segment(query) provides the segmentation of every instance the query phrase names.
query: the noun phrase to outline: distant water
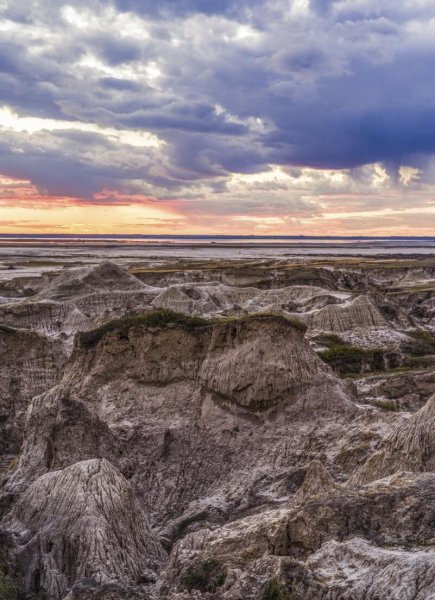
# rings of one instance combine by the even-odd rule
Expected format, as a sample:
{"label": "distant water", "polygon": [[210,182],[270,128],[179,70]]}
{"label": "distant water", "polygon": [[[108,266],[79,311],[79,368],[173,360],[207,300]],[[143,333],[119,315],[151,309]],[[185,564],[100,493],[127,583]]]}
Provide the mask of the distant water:
{"label": "distant water", "polygon": [[58,270],[66,266],[92,264],[108,259],[120,265],[147,264],[164,264],[180,258],[187,261],[204,259],[221,260],[265,259],[296,261],[300,262],[310,258],[321,258],[351,256],[409,256],[414,255],[435,256],[435,237],[412,237],[406,236],[384,237],[358,237],[258,236],[202,235],[127,235],[25,234],[0,234],[0,280],[9,279],[21,276],[34,276],[49,270]]}
{"label": "distant water", "polygon": [[248,235],[244,236],[230,235],[173,235],[103,234],[0,234],[0,244],[38,243],[38,241],[45,243],[57,243],[72,244],[76,243],[101,244],[107,243],[160,244],[206,245],[210,244],[229,245],[238,244],[242,245],[259,244],[265,245],[274,244],[297,246],[348,244],[354,246],[360,244],[368,245],[408,246],[423,246],[428,247],[435,246],[435,237],[401,236],[376,237],[368,236],[299,236],[295,235],[267,236]]}

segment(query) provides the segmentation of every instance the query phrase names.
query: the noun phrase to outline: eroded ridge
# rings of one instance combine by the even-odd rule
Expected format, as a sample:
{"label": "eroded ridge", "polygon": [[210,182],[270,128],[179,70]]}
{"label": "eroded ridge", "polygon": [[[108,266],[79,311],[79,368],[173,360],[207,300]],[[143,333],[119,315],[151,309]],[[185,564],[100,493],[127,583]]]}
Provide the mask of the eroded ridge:
{"label": "eroded ridge", "polygon": [[435,355],[433,282],[435,269],[430,260],[389,261],[373,259],[294,264],[288,261],[176,263],[146,268],[137,263],[123,268],[109,261],[42,275],[39,281],[4,284],[0,313],[1,396],[0,401],[0,593],[24,600],[333,600],[427,600],[435,596],[435,488],[434,457]]}

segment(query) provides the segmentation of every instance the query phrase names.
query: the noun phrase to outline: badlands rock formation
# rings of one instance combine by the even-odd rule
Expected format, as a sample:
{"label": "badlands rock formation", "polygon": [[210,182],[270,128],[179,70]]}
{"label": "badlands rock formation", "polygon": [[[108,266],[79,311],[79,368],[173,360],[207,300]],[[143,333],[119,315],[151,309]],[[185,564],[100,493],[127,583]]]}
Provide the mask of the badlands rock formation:
{"label": "badlands rock formation", "polygon": [[28,594],[43,595],[60,600],[78,585],[86,583],[86,587],[97,587],[106,583],[115,582],[128,584],[152,581],[164,558],[164,552],[155,534],[151,532],[147,519],[136,501],[131,485],[108,461],[95,459],[77,463],[68,468],[47,473],[28,487],[3,523],[4,530],[15,546],[15,557],[23,591]]}
{"label": "badlands rock formation", "polygon": [[137,263],[128,271],[109,262],[43,275],[40,281],[4,284],[0,315],[1,392],[0,397],[0,593],[24,600],[369,600],[435,600],[435,341],[431,330],[433,298],[431,290],[420,293],[420,286],[430,287],[435,271],[430,265],[383,265],[373,260],[365,265],[222,264],[142,268]]}
{"label": "badlands rock formation", "polygon": [[60,379],[66,359],[66,353],[60,340],[46,337],[35,332],[16,329],[0,325],[0,449],[0,455],[13,455],[18,454],[23,438],[23,430],[25,422],[25,413],[33,397],[54,386]]}

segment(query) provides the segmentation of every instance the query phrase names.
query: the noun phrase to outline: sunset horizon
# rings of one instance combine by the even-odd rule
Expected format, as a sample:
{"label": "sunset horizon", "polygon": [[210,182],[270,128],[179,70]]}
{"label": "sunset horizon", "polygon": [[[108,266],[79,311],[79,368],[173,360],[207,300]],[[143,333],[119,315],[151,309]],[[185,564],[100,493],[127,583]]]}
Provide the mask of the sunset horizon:
{"label": "sunset horizon", "polygon": [[435,7],[428,1],[376,4],[369,0],[257,0],[214,4],[203,0],[163,1],[155,5],[137,0],[79,2],[3,2],[0,8],[0,232],[145,233],[313,234],[324,235],[429,235],[435,222],[435,84],[431,75],[435,51]]}

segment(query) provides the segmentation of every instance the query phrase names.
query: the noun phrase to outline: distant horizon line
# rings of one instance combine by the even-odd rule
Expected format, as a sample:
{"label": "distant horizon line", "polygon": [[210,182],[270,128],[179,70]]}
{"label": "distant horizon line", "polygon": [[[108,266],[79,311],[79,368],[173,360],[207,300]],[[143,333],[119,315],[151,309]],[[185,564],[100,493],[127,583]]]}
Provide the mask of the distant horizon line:
{"label": "distant horizon line", "polygon": [[149,239],[244,239],[291,239],[295,240],[304,239],[323,239],[366,240],[435,240],[435,236],[403,235],[310,235],[303,234],[285,235],[225,234],[140,234],[132,233],[122,234],[104,233],[100,234],[80,233],[61,233],[53,232],[51,233],[0,233],[0,238],[7,239],[21,238],[40,239],[60,238],[71,239],[81,238],[92,239],[130,239],[134,238]]}

